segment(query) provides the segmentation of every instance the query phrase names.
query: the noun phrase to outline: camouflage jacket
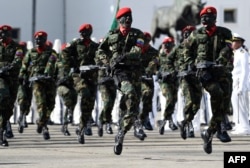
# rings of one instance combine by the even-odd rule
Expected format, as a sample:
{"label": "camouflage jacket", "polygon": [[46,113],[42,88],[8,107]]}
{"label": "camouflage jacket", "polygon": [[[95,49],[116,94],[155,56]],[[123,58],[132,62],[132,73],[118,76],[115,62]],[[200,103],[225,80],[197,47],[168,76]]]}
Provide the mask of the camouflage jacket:
{"label": "camouflage jacket", "polygon": [[[66,73],[70,73],[69,70],[73,68],[74,69],[73,72],[76,73],[80,73],[80,66],[89,65],[94,65],[96,64],[94,58],[95,60],[95,53],[98,47],[98,44],[91,40],[87,43],[84,42],[83,39],[79,38],[75,40],[74,40],[68,44],[67,44],[66,48],[62,51],[62,63],[65,69],[65,70],[69,71]],[[88,72],[88,77],[92,78],[93,76],[97,77],[97,75],[95,71],[91,72]]]}
{"label": "camouflage jacket", "polygon": [[[119,30],[120,29],[110,31],[106,37],[105,37],[103,42],[100,44],[99,49],[105,51],[104,55],[105,54],[110,53],[111,57],[109,63],[110,67],[114,67],[114,65],[118,65],[115,69],[115,73],[119,71],[119,73],[127,74],[128,75],[135,72],[140,74],[140,69],[141,64],[140,62],[141,52],[141,48],[139,44],[144,42],[144,37],[143,32],[138,29],[132,28],[131,29],[127,36],[123,36]],[[108,54],[106,57],[109,58]]]}
{"label": "camouflage jacket", "polygon": [[24,78],[28,77],[28,78],[36,76],[45,75],[52,77],[54,77],[55,69],[55,64],[57,59],[57,55],[56,51],[47,46],[46,45],[46,49],[43,52],[39,53],[38,52],[36,48],[35,48],[28,50],[28,51],[23,59],[22,67],[21,67],[20,71],[19,76]]}
{"label": "camouflage jacket", "polygon": [[142,75],[151,75],[155,74],[159,67],[159,62],[158,53],[158,49],[157,51],[154,47],[150,46],[149,47],[141,56],[141,59],[140,59],[142,71]]}
{"label": "camouflage jacket", "polygon": [[0,43],[0,67],[1,69],[7,66],[12,66],[12,67],[9,71],[9,77],[14,78],[16,79],[18,75],[21,65],[23,56],[23,51],[19,45],[19,44],[12,40],[7,46],[3,46],[5,45],[2,43]]}
{"label": "camouflage jacket", "polygon": [[189,56],[192,57],[191,53],[195,48],[196,53],[194,53],[196,58],[196,64],[205,61],[216,62],[219,60],[223,61],[220,63],[225,64],[227,64],[228,59],[220,58],[221,55],[223,57],[222,53],[220,56],[220,52],[225,46],[226,48],[226,41],[232,39],[232,34],[230,30],[226,28],[217,26],[215,33],[211,36],[208,35],[204,27],[201,28],[196,30],[191,33],[186,44],[187,49],[190,51]]}

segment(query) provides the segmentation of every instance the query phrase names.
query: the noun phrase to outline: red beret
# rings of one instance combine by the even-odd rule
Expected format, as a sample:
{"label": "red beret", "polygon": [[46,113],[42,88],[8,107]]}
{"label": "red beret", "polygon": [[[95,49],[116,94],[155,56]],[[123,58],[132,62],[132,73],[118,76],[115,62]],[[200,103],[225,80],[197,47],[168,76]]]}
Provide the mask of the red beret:
{"label": "red beret", "polygon": [[185,27],[182,31],[182,32],[189,31],[191,32],[196,29],[196,27],[189,25]]}
{"label": "red beret", "polygon": [[37,31],[34,35],[34,37],[38,36],[42,36],[47,37],[47,33],[44,31]]}
{"label": "red beret", "polygon": [[26,47],[27,45],[28,44],[24,41],[20,41],[19,44],[21,46]]}
{"label": "red beret", "polygon": [[122,8],[117,12],[116,17],[118,19],[122,16],[128,13],[132,13],[131,8],[127,7],[123,7],[125,8]]}
{"label": "red beret", "polygon": [[150,33],[146,32],[144,32],[144,35],[146,39],[150,39],[151,41],[151,37],[152,38]]}
{"label": "red beret", "polygon": [[200,13],[200,17],[201,16],[205,14],[215,14],[216,16],[217,12],[216,8],[215,8],[212,6],[208,6],[204,8],[203,8]]}
{"label": "red beret", "polygon": [[171,37],[165,37],[163,41],[163,43],[174,43],[174,39]]}
{"label": "red beret", "polygon": [[92,31],[92,25],[90,24],[82,24],[79,29],[79,33],[80,32],[84,30],[88,30],[88,29]]}
{"label": "red beret", "polygon": [[11,31],[12,29],[12,27],[8,25],[1,25],[0,28],[0,30],[5,31]]}

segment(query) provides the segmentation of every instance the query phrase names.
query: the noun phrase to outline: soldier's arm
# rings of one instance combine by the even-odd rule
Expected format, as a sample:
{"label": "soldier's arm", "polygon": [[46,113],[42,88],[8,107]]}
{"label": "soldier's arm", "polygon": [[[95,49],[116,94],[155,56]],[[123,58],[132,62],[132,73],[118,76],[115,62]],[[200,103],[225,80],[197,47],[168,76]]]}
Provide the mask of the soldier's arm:
{"label": "soldier's arm", "polygon": [[49,76],[54,77],[55,69],[55,65],[57,58],[57,54],[55,50],[52,50],[51,54],[45,68],[44,74],[48,75]]}
{"label": "soldier's arm", "polygon": [[22,64],[19,72],[19,76],[22,77],[23,77],[27,76],[27,72],[30,64],[30,54],[31,50],[29,50],[24,57],[22,61]]}

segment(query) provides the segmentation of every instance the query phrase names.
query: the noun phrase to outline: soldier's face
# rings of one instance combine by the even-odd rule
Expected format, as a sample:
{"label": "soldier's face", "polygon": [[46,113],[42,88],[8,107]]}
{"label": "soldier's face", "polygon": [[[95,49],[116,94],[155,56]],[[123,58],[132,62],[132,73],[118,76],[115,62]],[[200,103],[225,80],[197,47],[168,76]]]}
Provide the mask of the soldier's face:
{"label": "soldier's face", "polygon": [[89,39],[92,33],[92,30],[88,29],[84,30],[80,32],[81,37],[85,39]]}
{"label": "soldier's face", "polygon": [[5,41],[10,37],[10,33],[6,31],[1,31],[0,34],[0,41]]}
{"label": "soldier's face", "polygon": [[43,36],[38,36],[35,38],[35,42],[36,46],[40,47],[45,45],[45,44],[47,40],[47,38]]}
{"label": "soldier's face", "polygon": [[131,14],[127,14],[123,16],[119,19],[119,21],[120,25],[125,28],[130,28],[132,24],[133,19],[132,21],[132,15]]}
{"label": "soldier's face", "polygon": [[213,14],[205,14],[201,16],[201,23],[202,23],[204,27],[209,28],[215,25],[216,20],[216,16]]}

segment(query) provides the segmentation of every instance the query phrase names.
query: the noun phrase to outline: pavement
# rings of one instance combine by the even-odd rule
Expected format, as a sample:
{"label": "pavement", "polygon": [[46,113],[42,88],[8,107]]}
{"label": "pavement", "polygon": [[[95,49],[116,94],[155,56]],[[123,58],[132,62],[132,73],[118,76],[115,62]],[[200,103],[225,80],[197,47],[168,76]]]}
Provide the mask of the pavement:
{"label": "pavement", "polygon": [[18,133],[16,124],[12,124],[12,128],[14,133],[14,138],[8,139],[9,143],[9,147],[0,147],[0,168],[79,168],[81,167],[88,168],[156,168],[166,167],[168,168],[223,168],[224,160],[223,162],[224,152],[231,151],[250,151],[250,136],[241,136],[231,135],[232,142],[226,143],[222,143],[215,136],[213,142],[213,154],[206,154],[203,150],[203,142],[200,136],[200,132],[195,132],[195,138],[190,138],[183,140],[180,136],[179,130],[173,131],[167,130],[164,135],[159,135],[157,127],[152,131],[145,131],[148,137],[143,142],[134,137],[132,129],[126,135],[124,141],[123,151],[121,155],[115,155],[113,151],[114,139],[117,131],[113,126],[114,134],[106,134],[105,131],[103,137],[97,136],[97,126],[93,127],[93,136],[85,136],[85,144],[79,144],[75,132],[76,126],[69,125],[69,130],[72,136],[64,136],[60,130],[62,125],[49,125],[51,140],[44,140],[41,134],[36,134],[36,125],[29,125],[22,134]]}

